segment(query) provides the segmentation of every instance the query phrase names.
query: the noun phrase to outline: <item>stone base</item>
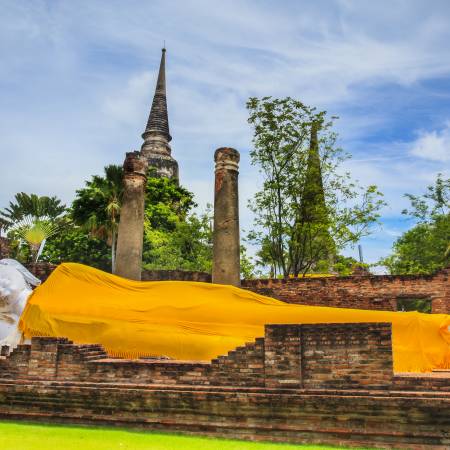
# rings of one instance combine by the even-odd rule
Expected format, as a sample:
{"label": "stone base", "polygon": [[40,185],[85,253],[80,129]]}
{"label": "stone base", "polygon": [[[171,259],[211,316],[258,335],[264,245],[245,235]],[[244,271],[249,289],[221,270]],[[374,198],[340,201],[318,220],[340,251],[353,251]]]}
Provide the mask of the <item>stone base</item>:
{"label": "stone base", "polygon": [[158,177],[156,178],[165,177],[170,178],[179,179],[179,172],[178,165],[177,161],[170,156],[162,155],[153,155],[150,157],[148,157],[148,162],[149,170],[148,175],[151,177]]}
{"label": "stone base", "polygon": [[125,360],[109,358],[101,346],[92,344],[76,345],[66,339],[56,338],[33,338],[31,345],[20,345],[10,353],[4,348],[0,357],[0,418],[53,422],[120,425],[130,427],[253,440],[301,443],[317,443],[365,447],[413,449],[448,449],[450,445],[450,376],[446,374],[392,374],[390,324],[267,325],[264,336],[209,362],[154,359]]}

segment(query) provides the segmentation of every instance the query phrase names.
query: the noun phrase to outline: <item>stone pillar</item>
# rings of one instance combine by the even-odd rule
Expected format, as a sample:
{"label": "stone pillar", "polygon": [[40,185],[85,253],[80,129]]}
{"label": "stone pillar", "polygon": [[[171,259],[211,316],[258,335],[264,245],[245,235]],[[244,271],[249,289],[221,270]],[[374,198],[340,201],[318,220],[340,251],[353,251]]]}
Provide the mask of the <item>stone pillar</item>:
{"label": "stone pillar", "polygon": [[124,164],[124,192],[122,202],[117,244],[115,273],[120,276],[131,279],[137,280],[141,280],[144,221],[144,205],[148,163],[146,159],[138,152],[128,152],[126,156]]}
{"label": "stone pillar", "polygon": [[239,226],[238,183],[238,165],[240,158],[239,152],[232,148],[220,148],[216,150],[214,157],[215,161],[215,182],[214,215],[213,254],[212,279],[212,283],[240,286],[240,249]]}

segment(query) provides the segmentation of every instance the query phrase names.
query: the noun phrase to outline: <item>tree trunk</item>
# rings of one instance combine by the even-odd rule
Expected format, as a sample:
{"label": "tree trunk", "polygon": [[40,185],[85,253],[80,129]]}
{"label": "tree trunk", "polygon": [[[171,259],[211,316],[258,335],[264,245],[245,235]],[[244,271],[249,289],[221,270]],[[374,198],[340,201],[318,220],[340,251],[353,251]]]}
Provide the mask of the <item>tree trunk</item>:
{"label": "tree trunk", "polygon": [[116,232],[114,229],[112,232],[111,255],[111,266],[112,272],[114,275],[115,271],[115,265],[116,247]]}

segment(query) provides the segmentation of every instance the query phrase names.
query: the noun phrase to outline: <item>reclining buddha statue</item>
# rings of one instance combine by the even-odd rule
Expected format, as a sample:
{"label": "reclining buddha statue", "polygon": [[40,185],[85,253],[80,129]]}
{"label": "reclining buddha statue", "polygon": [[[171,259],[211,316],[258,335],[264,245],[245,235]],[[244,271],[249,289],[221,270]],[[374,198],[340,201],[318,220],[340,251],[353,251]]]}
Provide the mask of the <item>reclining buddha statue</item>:
{"label": "reclining buddha statue", "polygon": [[22,266],[10,260],[1,260],[0,268],[0,340],[14,347],[20,340],[36,336],[65,337],[77,343],[102,344],[110,356],[130,358],[164,355],[174,359],[209,360],[264,335],[264,324],[388,323],[392,324],[393,363],[395,372],[420,372],[450,368],[450,316],[443,314],[425,314],[414,312],[375,311],[290,304],[235,287],[208,283],[172,281],[143,282],[129,280],[81,264],[63,263],[56,268],[47,280],[32,291],[30,285],[38,285],[39,281]]}

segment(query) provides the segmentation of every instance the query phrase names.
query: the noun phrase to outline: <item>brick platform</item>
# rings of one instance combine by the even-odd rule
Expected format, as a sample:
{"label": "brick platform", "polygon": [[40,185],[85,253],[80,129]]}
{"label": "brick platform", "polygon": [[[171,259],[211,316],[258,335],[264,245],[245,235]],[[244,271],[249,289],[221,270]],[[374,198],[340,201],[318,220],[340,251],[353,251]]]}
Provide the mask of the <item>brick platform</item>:
{"label": "brick platform", "polygon": [[155,429],[257,440],[297,442],[312,442],[392,448],[447,448],[450,444],[450,377],[444,371],[427,376],[392,374],[391,331],[389,324],[331,324],[327,325],[267,325],[264,337],[208,362],[153,359],[130,360],[110,359],[99,345],[75,345],[65,339],[33,338],[31,345],[21,345],[7,356],[0,357],[0,417],[89,424],[110,423]]}

